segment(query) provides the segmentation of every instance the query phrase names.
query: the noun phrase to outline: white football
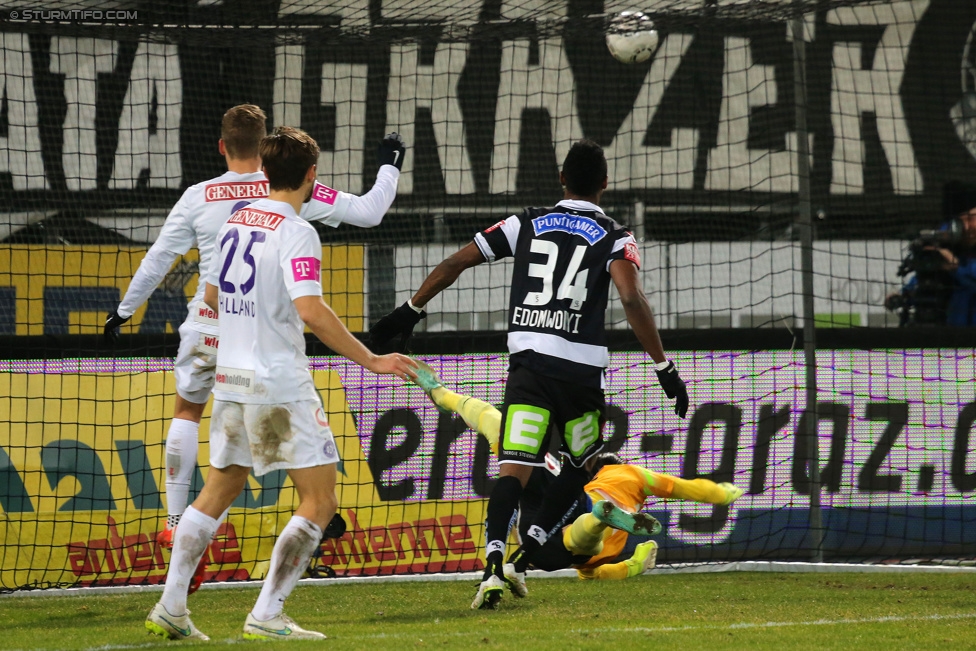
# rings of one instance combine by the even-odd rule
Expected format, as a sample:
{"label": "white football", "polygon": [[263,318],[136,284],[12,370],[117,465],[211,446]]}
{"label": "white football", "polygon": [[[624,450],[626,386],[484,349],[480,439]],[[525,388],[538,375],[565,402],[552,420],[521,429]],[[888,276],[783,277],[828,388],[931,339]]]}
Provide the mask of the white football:
{"label": "white football", "polygon": [[606,37],[607,46],[610,52],[618,61],[628,64],[644,62],[650,58],[658,46],[659,36],[652,20],[642,12],[636,11],[625,11],[620,13],[611,20],[608,26]]}

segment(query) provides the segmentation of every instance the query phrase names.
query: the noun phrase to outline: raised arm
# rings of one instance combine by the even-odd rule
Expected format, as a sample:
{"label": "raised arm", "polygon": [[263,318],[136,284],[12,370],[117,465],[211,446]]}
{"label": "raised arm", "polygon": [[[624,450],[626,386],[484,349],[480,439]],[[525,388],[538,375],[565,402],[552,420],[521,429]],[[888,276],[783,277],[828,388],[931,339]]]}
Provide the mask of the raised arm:
{"label": "raised arm", "polygon": [[408,339],[417,323],[427,315],[421,308],[442,291],[454,283],[463,271],[486,261],[484,256],[476,245],[472,242],[437,265],[424,281],[412,298],[378,321],[370,330],[370,347],[375,350],[386,347],[393,338],[400,334],[399,350],[404,350]]}
{"label": "raised arm", "polygon": [[957,260],[957,265],[953,272],[955,279],[964,287],[970,290],[976,289],[976,258],[969,258],[964,260]]}
{"label": "raised arm", "polygon": [[334,228],[343,223],[366,228],[378,226],[395,199],[400,172],[405,154],[406,147],[398,133],[391,133],[386,136],[379,146],[378,153],[379,169],[374,185],[366,194],[359,196],[335,190],[320,183],[315,183],[310,200],[302,208],[300,216],[308,221],[319,221]]}

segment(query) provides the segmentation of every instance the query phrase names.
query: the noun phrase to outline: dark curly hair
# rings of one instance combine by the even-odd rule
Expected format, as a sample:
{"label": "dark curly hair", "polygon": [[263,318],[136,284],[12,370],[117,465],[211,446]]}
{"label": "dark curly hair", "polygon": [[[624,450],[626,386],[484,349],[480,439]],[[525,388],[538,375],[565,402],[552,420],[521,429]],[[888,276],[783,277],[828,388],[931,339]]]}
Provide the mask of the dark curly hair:
{"label": "dark curly hair", "polygon": [[595,476],[605,465],[621,465],[625,464],[624,460],[615,453],[605,452],[596,455],[592,468],[592,475]]}
{"label": "dark curly hair", "polygon": [[562,172],[564,176],[567,190],[576,196],[587,197],[597,194],[603,186],[603,182],[607,175],[607,162],[602,147],[593,140],[583,139],[572,146],[563,163]]}

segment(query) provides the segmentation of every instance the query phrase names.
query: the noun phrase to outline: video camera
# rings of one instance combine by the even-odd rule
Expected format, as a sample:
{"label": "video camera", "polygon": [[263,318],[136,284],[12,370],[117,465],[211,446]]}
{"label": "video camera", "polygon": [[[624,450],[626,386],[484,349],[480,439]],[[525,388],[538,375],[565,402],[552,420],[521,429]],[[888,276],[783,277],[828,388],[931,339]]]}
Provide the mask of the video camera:
{"label": "video camera", "polygon": [[958,257],[962,255],[963,225],[958,219],[952,219],[946,228],[939,230],[922,230],[909,245],[907,254],[896,271],[901,278],[915,272],[915,283],[887,300],[886,306],[889,310],[899,312],[899,327],[929,325],[945,325],[947,320],[947,307],[954,289],[953,274],[946,269],[946,259],[939,250],[948,250]]}

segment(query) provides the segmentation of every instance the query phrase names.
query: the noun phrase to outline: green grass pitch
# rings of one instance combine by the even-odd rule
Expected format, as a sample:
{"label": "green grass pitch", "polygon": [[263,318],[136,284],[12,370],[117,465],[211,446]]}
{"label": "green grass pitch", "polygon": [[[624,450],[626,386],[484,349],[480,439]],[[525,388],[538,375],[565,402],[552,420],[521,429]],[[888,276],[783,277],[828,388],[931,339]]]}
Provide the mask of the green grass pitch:
{"label": "green grass pitch", "polygon": [[[724,573],[645,576],[626,581],[598,582],[530,577],[530,597],[519,601],[507,593],[496,611],[471,611],[469,606],[474,590],[473,582],[419,582],[319,585],[297,587],[285,608],[304,627],[325,632],[331,639],[324,644],[290,642],[285,646],[368,650],[422,648],[465,649],[676,649],[870,649],[877,651],[900,649],[976,649],[976,583],[974,574],[822,574]],[[0,599],[0,649],[128,649],[247,645],[240,637],[242,622],[258,593],[256,588],[201,591],[189,599],[194,621],[213,641],[196,644],[167,642],[147,634],[142,623],[159,592],[81,597],[30,596]]]}

